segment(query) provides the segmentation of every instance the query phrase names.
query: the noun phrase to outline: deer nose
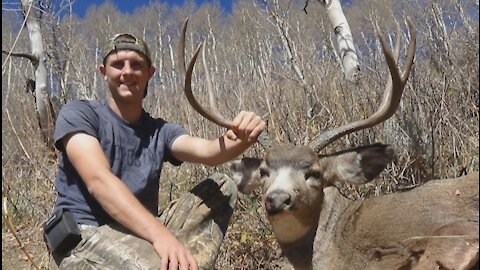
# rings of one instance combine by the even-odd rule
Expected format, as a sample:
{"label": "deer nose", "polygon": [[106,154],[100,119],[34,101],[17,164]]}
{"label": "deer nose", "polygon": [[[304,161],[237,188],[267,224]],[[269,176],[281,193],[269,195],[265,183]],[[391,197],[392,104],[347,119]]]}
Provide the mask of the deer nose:
{"label": "deer nose", "polygon": [[274,191],[270,193],[266,197],[265,201],[265,205],[266,211],[270,214],[274,214],[282,211],[286,209],[290,206],[292,202],[291,197],[288,193],[281,191]]}

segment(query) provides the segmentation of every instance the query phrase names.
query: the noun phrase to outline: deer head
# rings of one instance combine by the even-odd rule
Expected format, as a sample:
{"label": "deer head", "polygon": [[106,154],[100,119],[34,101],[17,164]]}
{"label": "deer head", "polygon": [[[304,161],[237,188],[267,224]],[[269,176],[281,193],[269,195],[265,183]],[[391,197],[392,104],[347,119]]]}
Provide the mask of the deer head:
{"label": "deer head", "polygon": [[[415,30],[411,20],[407,19],[410,36],[405,68],[401,71],[397,68],[400,51],[400,35],[398,33],[393,53],[377,28],[377,33],[390,72],[381,104],[376,112],[368,118],[356,121],[323,133],[308,146],[298,146],[280,145],[269,150],[263,158],[256,158],[246,157],[232,163],[233,178],[237,183],[240,192],[249,193],[257,187],[262,187],[264,204],[269,218],[278,237],[283,241],[292,241],[306,234],[314,226],[319,214],[323,197],[323,189],[338,182],[343,182],[359,184],[369,181],[376,177],[394,157],[394,152],[391,147],[380,144],[360,147],[328,155],[321,155],[317,153],[334,141],[350,133],[372,127],[385,121],[393,115],[397,109],[414,60],[415,50]],[[219,112],[208,109],[199,104],[192,93],[191,80],[194,66],[201,49],[203,58],[205,58],[205,47],[203,43],[198,46],[186,69],[184,60],[185,36],[188,20],[183,24],[178,53],[181,73],[184,78],[184,92],[193,108],[204,117],[220,126],[229,128],[232,122],[223,118]],[[210,98],[210,108],[215,108],[212,88],[205,59],[203,59],[208,91]],[[280,224],[275,226],[276,221],[281,219],[283,224],[295,224],[299,225],[282,229]],[[286,217],[291,223],[285,222]]]}
{"label": "deer head", "polygon": [[316,227],[324,194],[322,189],[340,182],[355,184],[362,184],[375,178],[394,157],[394,150],[387,145],[377,144],[355,148],[328,155],[319,155],[319,151],[338,139],[350,133],[375,126],[389,119],[397,109],[412,66],[415,52],[415,31],[412,22],[408,19],[410,38],[405,68],[401,72],[397,66],[400,49],[400,33],[397,38],[393,52],[388,47],[381,34],[378,35],[390,73],[386,86],[381,104],[376,112],[366,119],[362,119],[328,131],[320,135],[307,146],[278,146],[268,151],[263,159],[255,158],[246,158],[233,162],[231,166],[234,178],[237,182],[241,192],[248,193],[257,187],[262,187],[263,199],[268,217],[279,241],[288,242],[294,241],[304,236]]}

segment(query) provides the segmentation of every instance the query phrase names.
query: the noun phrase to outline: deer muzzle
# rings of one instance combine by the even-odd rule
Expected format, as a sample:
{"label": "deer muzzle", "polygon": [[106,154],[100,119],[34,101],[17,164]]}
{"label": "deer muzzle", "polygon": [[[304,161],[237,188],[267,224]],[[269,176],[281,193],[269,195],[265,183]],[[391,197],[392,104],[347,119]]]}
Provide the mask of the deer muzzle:
{"label": "deer muzzle", "polygon": [[287,193],[282,191],[273,191],[268,194],[265,199],[265,207],[268,214],[271,215],[279,213],[290,208],[292,204],[292,200],[291,195]]}

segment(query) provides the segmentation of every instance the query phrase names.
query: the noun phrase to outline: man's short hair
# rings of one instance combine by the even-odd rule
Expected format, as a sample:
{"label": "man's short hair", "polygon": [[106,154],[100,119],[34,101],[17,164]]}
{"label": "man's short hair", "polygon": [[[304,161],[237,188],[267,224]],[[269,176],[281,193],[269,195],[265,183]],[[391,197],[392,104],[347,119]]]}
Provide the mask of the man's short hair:
{"label": "man's short hair", "polygon": [[150,51],[147,45],[143,39],[138,38],[132,34],[124,33],[120,33],[112,37],[106,44],[103,51],[103,61],[105,65],[106,58],[111,54],[117,51],[122,50],[130,50],[135,51],[139,53],[144,56],[150,65],[152,64],[150,53]]}

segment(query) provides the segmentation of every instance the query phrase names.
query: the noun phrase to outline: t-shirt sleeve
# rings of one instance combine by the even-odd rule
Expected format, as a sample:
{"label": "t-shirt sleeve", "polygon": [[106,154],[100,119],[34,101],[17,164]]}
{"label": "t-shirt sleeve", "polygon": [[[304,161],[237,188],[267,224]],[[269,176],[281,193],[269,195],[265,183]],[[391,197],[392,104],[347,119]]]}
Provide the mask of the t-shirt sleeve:
{"label": "t-shirt sleeve", "polygon": [[98,116],[92,107],[89,101],[74,101],[64,105],[57,116],[56,124],[55,122],[54,141],[55,147],[60,151],[65,151],[61,140],[68,134],[79,132],[85,133],[98,138],[99,123]]}
{"label": "t-shirt sleeve", "polygon": [[164,127],[166,132],[165,131],[166,136],[165,153],[165,161],[171,162],[170,163],[175,166],[178,166],[182,164],[182,161],[180,161],[173,157],[171,153],[172,146],[174,142],[178,137],[183,135],[187,135],[188,133],[183,127],[177,124],[170,123],[166,123]]}

